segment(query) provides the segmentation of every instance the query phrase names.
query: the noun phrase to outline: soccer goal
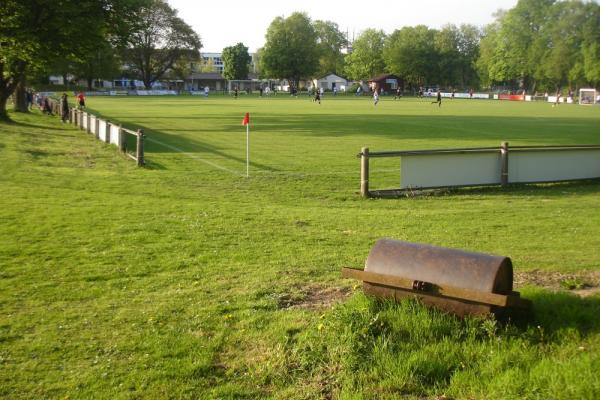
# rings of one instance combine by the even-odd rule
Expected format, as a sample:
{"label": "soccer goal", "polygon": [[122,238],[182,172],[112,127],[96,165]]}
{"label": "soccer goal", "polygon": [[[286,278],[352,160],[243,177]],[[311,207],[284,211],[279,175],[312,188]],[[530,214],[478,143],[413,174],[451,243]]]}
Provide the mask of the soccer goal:
{"label": "soccer goal", "polygon": [[588,88],[582,88],[579,92],[579,104],[582,105],[587,105],[600,104],[600,98],[598,91],[594,89]]}
{"label": "soccer goal", "polygon": [[268,87],[272,87],[272,81],[268,80],[228,80],[228,92],[232,92],[237,88],[239,92],[247,92],[249,93],[258,91],[262,88],[263,90]]}

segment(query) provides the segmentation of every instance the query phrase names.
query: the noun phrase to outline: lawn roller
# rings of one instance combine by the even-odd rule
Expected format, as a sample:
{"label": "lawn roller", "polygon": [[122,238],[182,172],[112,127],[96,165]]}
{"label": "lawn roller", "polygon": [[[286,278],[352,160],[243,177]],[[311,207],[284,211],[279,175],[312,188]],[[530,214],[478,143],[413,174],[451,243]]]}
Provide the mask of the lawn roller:
{"label": "lawn roller", "polygon": [[377,297],[397,299],[409,297],[417,298],[423,303],[460,316],[493,314],[499,317],[507,317],[512,311],[527,310],[531,305],[530,301],[521,298],[518,292],[513,291],[513,272],[511,258],[426,245],[388,239],[381,239],[373,246],[366,261],[364,270],[342,268],[342,277],[362,280],[364,293]]}

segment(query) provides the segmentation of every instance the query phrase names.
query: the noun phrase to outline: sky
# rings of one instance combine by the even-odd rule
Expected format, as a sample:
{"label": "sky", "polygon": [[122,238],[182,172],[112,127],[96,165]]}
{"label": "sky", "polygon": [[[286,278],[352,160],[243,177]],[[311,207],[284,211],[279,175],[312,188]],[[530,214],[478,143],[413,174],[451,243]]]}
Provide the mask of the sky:
{"label": "sky", "polygon": [[179,11],[178,15],[200,35],[203,45],[202,52],[221,52],[224,47],[231,46],[241,42],[253,52],[264,45],[266,30],[276,16],[288,16],[295,11],[306,12],[312,20],[328,20],[337,23],[341,31],[348,32],[351,39],[367,28],[383,29],[388,34],[402,27],[423,24],[433,28],[439,28],[448,23],[458,25],[465,23],[482,26],[494,21],[492,14],[499,9],[510,9],[516,5],[517,0],[372,0],[368,1],[318,0],[211,0],[207,1],[193,0],[167,0],[171,6]]}

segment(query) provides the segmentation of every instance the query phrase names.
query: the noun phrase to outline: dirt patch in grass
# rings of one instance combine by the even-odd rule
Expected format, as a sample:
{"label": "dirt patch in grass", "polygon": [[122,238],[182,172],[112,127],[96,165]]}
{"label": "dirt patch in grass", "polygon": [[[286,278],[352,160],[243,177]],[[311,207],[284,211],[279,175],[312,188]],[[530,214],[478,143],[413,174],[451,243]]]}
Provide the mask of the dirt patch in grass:
{"label": "dirt patch in grass", "polygon": [[525,272],[516,272],[514,275],[514,286],[517,288],[525,286],[536,286],[546,288],[552,290],[565,290],[576,294],[582,297],[586,297],[600,292],[600,271],[585,271],[573,273],[552,272],[534,270]]}
{"label": "dirt patch in grass", "polygon": [[346,287],[334,287],[310,286],[305,288],[299,288],[298,292],[291,294],[281,294],[278,298],[278,308],[283,309],[311,309],[309,310],[328,308],[337,303],[347,298],[351,293],[351,289]]}

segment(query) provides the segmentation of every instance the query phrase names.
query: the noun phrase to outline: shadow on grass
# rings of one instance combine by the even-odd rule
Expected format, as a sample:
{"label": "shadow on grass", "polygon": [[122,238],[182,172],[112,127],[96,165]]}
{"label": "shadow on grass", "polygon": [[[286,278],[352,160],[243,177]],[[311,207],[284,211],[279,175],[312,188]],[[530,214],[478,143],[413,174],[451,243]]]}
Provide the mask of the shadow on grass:
{"label": "shadow on grass", "polygon": [[[247,159],[229,154],[222,149],[212,144],[199,140],[171,134],[161,131],[152,129],[140,124],[127,124],[127,128],[135,131],[139,129],[143,130],[145,136],[153,137],[154,141],[145,141],[144,150],[147,167],[153,169],[169,169],[163,165],[152,161],[152,153],[192,153],[201,156],[204,154],[208,154],[230,160],[245,165]],[[250,166],[256,168],[267,171],[275,172],[279,171],[279,169],[260,163],[250,161]],[[126,147],[131,149],[135,148],[132,137],[128,136]],[[100,117],[106,119],[102,114],[94,110],[89,111]],[[152,117],[154,119],[163,117]],[[113,122],[118,121],[113,118]]]}
{"label": "shadow on grass", "polygon": [[591,296],[583,298],[567,292],[551,292],[544,290],[536,290],[527,294],[527,298],[533,301],[533,313],[531,321],[542,329],[549,334],[555,334],[562,331],[574,331],[583,337],[600,332],[600,296]]}
{"label": "shadow on grass", "polygon": [[[365,147],[382,140],[398,140],[397,148],[371,148],[372,151],[387,150],[403,150],[441,147],[440,142],[452,143],[443,147],[482,146],[499,146],[500,142],[507,140],[513,145],[546,144],[580,144],[597,142],[597,133],[590,129],[591,120],[559,116],[541,117],[537,115],[469,115],[443,114],[425,104],[409,103],[410,109],[399,107],[385,110],[385,114],[374,110],[365,101],[365,109],[353,114],[338,114],[326,111],[321,108],[308,109],[302,113],[256,112],[253,116],[252,123],[254,132],[303,137],[307,139],[364,137]],[[210,155],[244,164],[246,159],[230,154],[226,149],[202,139],[202,133],[240,132],[242,114],[240,110],[233,111],[229,109],[218,112],[224,105],[220,103],[203,103],[196,113],[184,116],[170,115],[166,112],[156,115],[124,114],[122,122],[133,121],[127,128],[141,128],[149,135],[172,146],[148,143],[147,150],[150,159],[152,153],[176,153],[182,151],[202,155]],[[171,124],[167,129],[157,130],[136,123],[144,120],[165,122]],[[253,167],[271,171],[279,171],[267,165],[253,164]],[[193,128],[200,120],[205,122],[197,130]],[[189,132],[188,137],[178,135],[179,132]],[[216,109],[205,112],[208,105]],[[109,119],[118,119],[120,115],[112,115]],[[236,106],[234,101],[226,106]],[[196,131],[199,135],[189,138]],[[96,110],[89,110],[101,116]]]}
{"label": "shadow on grass", "polygon": [[[36,129],[36,134],[34,135],[38,135],[41,131],[43,133],[44,130],[59,131],[63,131],[66,129],[63,127],[53,127],[46,124],[47,125],[40,125],[27,123],[19,121],[12,121],[12,120],[7,123],[7,125],[11,125],[16,127],[31,128]],[[21,132],[24,133],[26,132]]]}

